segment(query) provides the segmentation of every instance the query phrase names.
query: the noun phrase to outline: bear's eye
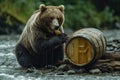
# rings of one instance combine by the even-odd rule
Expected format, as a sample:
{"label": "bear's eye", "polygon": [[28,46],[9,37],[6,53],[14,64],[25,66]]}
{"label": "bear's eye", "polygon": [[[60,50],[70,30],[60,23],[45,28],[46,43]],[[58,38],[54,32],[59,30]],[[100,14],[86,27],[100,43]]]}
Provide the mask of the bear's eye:
{"label": "bear's eye", "polygon": [[54,18],[53,17],[49,17],[49,20],[53,20]]}
{"label": "bear's eye", "polygon": [[59,22],[62,22],[62,18],[60,17],[61,18],[57,18]]}

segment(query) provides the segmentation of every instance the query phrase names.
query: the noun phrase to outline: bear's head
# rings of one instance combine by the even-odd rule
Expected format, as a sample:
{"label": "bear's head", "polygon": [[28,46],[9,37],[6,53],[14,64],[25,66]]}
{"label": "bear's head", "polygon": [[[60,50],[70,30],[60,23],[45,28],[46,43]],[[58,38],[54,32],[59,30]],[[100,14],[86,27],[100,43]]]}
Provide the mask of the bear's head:
{"label": "bear's head", "polygon": [[63,5],[57,6],[46,6],[43,4],[42,3],[39,7],[40,11],[40,15],[39,20],[40,18],[40,23],[42,26],[42,28],[46,28],[45,29],[49,31],[47,32],[52,32],[53,34],[54,30],[60,29],[59,28],[63,25],[64,21],[64,6]]}

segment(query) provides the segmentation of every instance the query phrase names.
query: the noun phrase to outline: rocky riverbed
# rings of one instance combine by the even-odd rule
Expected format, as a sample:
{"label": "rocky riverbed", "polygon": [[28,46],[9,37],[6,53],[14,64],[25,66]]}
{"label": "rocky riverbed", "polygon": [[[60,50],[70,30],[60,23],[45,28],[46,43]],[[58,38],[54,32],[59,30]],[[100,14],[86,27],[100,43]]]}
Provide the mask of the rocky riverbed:
{"label": "rocky riverbed", "polygon": [[[20,67],[16,60],[14,53],[14,48],[19,36],[15,35],[2,35],[4,36],[0,36],[0,80],[57,80],[90,80],[119,80],[120,78],[120,71],[110,72],[103,72],[98,68],[87,71],[84,69],[78,68],[71,66],[67,60],[58,67],[54,67],[52,66],[39,69],[24,69]],[[120,54],[120,30],[111,30],[107,31],[103,31],[104,34],[107,40],[107,52],[114,52]],[[68,64],[70,65],[65,65]]]}

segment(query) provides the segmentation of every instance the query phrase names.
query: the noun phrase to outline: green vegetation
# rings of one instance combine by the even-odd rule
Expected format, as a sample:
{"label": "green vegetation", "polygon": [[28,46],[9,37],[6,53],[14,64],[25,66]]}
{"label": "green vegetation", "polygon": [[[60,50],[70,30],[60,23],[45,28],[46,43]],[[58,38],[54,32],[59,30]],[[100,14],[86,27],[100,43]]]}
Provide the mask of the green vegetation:
{"label": "green vegetation", "polygon": [[0,8],[1,6],[1,12],[5,12],[15,17],[22,22],[25,23],[35,9],[35,5],[36,6],[35,2],[34,2],[31,0],[2,0],[1,3]]}
{"label": "green vegetation", "polygon": [[[43,4],[48,5],[55,5],[57,6],[63,4],[65,7],[65,22],[64,27],[67,27],[75,30],[78,29],[85,27],[89,27],[104,28],[108,29],[115,28],[115,23],[120,23],[120,14],[118,14],[120,10],[119,9],[120,5],[117,4],[120,4],[120,0],[104,0],[106,1],[100,0],[1,0],[0,3],[0,21],[1,19],[1,15],[2,17],[4,13],[8,14],[8,16],[5,16],[6,17],[5,21],[6,19],[5,23],[11,25],[13,24],[13,20],[12,22],[11,19],[12,16],[13,17],[18,21],[24,24],[25,24],[28,19],[32,14],[34,11],[38,9],[39,5],[43,3]],[[0,23],[0,28],[4,26],[1,26],[2,23]],[[11,17],[10,18],[9,16],[10,15]],[[111,4],[112,3],[114,4]]]}

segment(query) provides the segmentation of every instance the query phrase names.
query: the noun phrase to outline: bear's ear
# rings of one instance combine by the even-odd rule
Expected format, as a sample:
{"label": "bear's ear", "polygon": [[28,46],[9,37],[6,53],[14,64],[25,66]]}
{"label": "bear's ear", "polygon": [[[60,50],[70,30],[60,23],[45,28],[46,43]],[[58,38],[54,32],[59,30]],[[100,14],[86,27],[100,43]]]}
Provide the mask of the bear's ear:
{"label": "bear's ear", "polygon": [[59,7],[58,5],[58,9],[63,13],[64,13],[64,5],[60,5]]}
{"label": "bear's ear", "polygon": [[42,12],[43,12],[47,9],[45,5],[43,4],[42,3],[39,7],[39,8],[41,11]]}

